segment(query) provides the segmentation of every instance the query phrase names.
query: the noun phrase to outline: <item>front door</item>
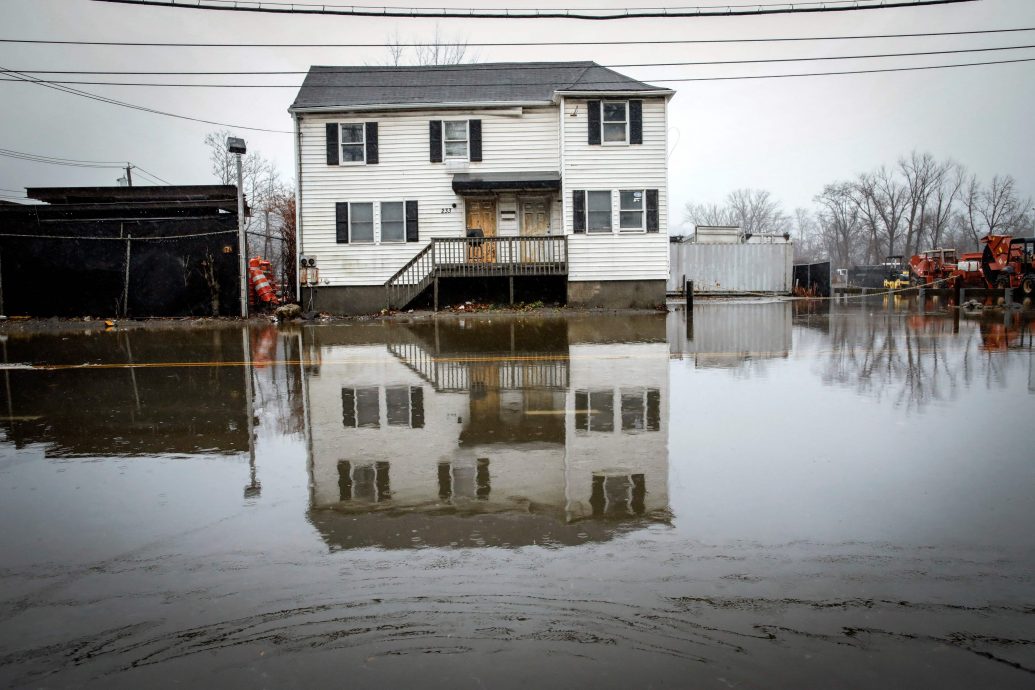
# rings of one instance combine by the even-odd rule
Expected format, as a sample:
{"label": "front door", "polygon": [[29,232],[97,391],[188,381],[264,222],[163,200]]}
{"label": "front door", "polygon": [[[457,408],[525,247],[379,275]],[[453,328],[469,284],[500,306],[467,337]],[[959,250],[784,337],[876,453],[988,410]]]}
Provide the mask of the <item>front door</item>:
{"label": "front door", "polygon": [[[528,198],[521,200],[521,227],[520,232],[523,237],[533,238],[546,236],[550,231],[549,199],[544,197]],[[548,256],[551,245],[548,241],[528,239],[529,240],[521,240],[521,259],[525,262],[541,262],[548,261],[552,258]]]}
{"label": "front door", "polygon": [[[467,231],[478,229],[482,230],[482,236],[487,238],[496,236],[497,223],[496,225],[497,207],[495,198],[467,198],[465,202]],[[495,245],[489,242],[481,243],[471,241],[468,248],[468,262],[495,262]]]}

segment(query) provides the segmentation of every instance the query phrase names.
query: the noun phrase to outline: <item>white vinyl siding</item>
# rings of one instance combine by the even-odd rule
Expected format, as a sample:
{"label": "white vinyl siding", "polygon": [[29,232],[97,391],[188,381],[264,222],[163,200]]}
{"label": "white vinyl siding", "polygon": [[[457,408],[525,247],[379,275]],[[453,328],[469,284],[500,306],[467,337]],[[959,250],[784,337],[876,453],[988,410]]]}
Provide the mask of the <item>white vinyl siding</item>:
{"label": "white vinyl siding", "polygon": [[[569,234],[573,226],[572,190],[613,190],[612,203],[614,232],[574,234],[569,236],[569,281],[658,280],[668,278],[668,218],[666,101],[662,98],[642,98],[642,144],[633,146],[597,146],[588,144],[588,108],[586,99],[565,98],[565,115],[561,118],[564,140],[564,167],[562,171],[564,207],[564,227]],[[622,231],[621,191],[658,189],[659,232]],[[646,215],[646,200],[644,195],[643,206]],[[605,122],[602,111],[601,124]]]}
{"label": "white vinyl siding", "polygon": [[[363,114],[366,120],[378,121],[379,164],[362,166],[327,166],[325,123],[348,121],[348,114],[302,115],[299,127],[301,152],[300,183],[301,254],[317,257],[321,280],[332,286],[351,285],[382,285],[434,237],[462,237],[465,230],[463,199],[453,192],[451,184],[453,171],[429,161],[428,120],[442,119],[443,111],[416,111],[405,113]],[[483,162],[458,161],[469,172],[546,171],[559,169],[558,109],[554,107],[501,110],[481,109],[449,112],[450,117],[482,120]],[[384,242],[372,244],[339,244],[335,242],[335,201],[392,201],[402,199],[418,201],[420,242]],[[379,204],[375,204],[375,214],[380,215]],[[560,228],[559,216],[553,227]],[[554,203],[555,213],[562,205]]]}
{"label": "white vinyl siding", "polygon": [[608,233],[600,235],[574,234],[568,236],[569,281],[667,280],[669,260],[668,237],[667,233],[635,233],[629,234]]}

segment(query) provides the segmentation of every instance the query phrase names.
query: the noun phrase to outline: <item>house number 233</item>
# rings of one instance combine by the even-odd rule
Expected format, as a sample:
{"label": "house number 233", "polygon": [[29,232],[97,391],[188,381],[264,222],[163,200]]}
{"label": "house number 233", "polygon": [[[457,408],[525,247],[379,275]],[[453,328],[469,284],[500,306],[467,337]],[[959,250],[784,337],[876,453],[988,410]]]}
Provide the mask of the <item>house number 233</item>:
{"label": "house number 233", "polygon": [[440,209],[440,213],[443,214],[449,214],[453,212],[453,208],[449,207],[444,207]]}

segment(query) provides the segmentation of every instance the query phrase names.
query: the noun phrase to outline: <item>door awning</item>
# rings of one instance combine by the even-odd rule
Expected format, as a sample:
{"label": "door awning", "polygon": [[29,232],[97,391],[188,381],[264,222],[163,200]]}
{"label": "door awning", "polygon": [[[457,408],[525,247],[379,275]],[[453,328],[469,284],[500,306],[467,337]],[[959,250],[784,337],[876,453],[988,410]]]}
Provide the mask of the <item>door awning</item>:
{"label": "door awning", "polygon": [[561,177],[559,172],[549,171],[529,172],[469,173],[457,173],[453,175],[452,182],[453,190],[457,193],[515,191],[555,191],[561,189]]}

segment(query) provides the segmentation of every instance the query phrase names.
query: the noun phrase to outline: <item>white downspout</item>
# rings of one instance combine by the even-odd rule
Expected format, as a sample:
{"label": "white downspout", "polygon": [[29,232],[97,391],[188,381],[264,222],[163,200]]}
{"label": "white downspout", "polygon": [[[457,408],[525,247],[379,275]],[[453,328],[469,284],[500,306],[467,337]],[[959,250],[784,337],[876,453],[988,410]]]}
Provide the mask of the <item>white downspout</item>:
{"label": "white downspout", "polygon": [[301,137],[299,120],[300,116],[297,112],[294,116],[295,152],[295,176],[296,182],[295,186],[296,198],[296,231],[295,246],[296,298],[301,305],[302,300],[300,286],[301,271],[299,267],[299,259],[301,255],[302,222],[301,171]]}

